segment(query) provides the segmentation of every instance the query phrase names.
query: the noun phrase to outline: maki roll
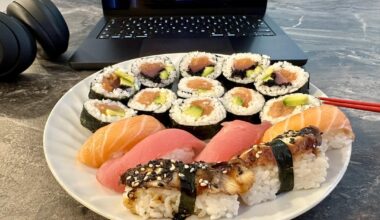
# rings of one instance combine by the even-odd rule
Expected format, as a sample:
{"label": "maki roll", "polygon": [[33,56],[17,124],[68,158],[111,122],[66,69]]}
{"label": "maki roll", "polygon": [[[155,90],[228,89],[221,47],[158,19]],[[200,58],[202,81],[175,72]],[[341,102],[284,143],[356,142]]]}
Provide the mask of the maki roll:
{"label": "maki roll", "polygon": [[179,97],[187,98],[192,97],[217,97],[217,98],[222,96],[224,92],[224,88],[220,82],[209,78],[194,76],[192,77],[187,77],[183,78],[179,81],[177,93]]}
{"label": "maki roll", "polygon": [[104,100],[90,99],[84,103],[82,111],[80,117],[80,121],[82,125],[91,131],[94,132],[101,127],[102,127],[111,123],[122,119],[131,117],[136,115],[136,111],[128,108],[120,102],[109,100]]}
{"label": "maki roll", "polygon": [[124,70],[125,69],[119,68],[107,67],[100,72],[95,78],[92,82],[90,87],[89,98],[92,99],[97,99],[101,100],[104,99],[108,99],[122,102],[126,104],[129,98],[134,94],[140,89],[140,83],[138,79],[133,75]]}
{"label": "maki roll", "polygon": [[164,56],[150,56],[152,57],[141,58],[136,60],[132,65],[131,70],[134,75],[138,76],[141,81],[141,84],[145,86],[145,87],[149,87],[153,88],[157,87],[161,88],[170,86],[178,77],[178,73],[175,68],[172,62],[168,57]]}
{"label": "maki roll", "polygon": [[172,105],[172,104],[176,99],[176,95],[171,90],[162,88],[146,88],[137,93],[128,103],[129,107],[136,110],[141,114],[146,114],[154,116],[164,124],[166,124],[170,121],[168,115],[168,111]]}
{"label": "maki roll", "polygon": [[195,76],[208,77],[206,78],[216,79],[221,73],[221,58],[214,54],[203,52],[195,51],[187,54],[183,57],[179,65],[180,74],[184,77]]}
{"label": "maki roll", "polygon": [[170,110],[170,117],[173,122],[173,127],[183,129],[191,133],[197,137],[201,139],[206,139],[210,138],[218,132],[221,128],[221,123],[226,116],[226,112],[221,102],[217,98],[203,97],[192,97],[194,98],[183,99],[179,99],[175,102]]}
{"label": "maki roll", "polygon": [[288,94],[297,92],[302,93],[309,93],[309,73],[305,71],[301,68],[290,63],[284,61],[282,62],[278,62],[270,66],[257,77],[255,83],[256,90],[268,98],[270,98]]}
{"label": "maki roll", "polygon": [[270,57],[265,55],[256,54],[250,53],[238,53],[230,55],[226,58],[224,62],[222,71],[223,75],[227,80],[236,84],[246,85],[254,82],[255,78],[268,66],[270,65]]}
{"label": "maki roll", "polygon": [[243,87],[236,87],[226,92],[222,99],[222,101],[224,106],[227,111],[227,119],[230,120],[238,119],[251,122],[259,123],[260,121],[259,117],[259,113],[264,106],[265,100],[263,96],[259,93],[251,89]]}
{"label": "maki roll", "polygon": [[299,113],[309,108],[321,105],[321,101],[317,98],[311,95],[304,94],[300,93],[296,93],[288,95],[282,96],[268,100],[265,104],[260,114],[261,121],[267,121],[274,124],[283,120],[291,116]]}

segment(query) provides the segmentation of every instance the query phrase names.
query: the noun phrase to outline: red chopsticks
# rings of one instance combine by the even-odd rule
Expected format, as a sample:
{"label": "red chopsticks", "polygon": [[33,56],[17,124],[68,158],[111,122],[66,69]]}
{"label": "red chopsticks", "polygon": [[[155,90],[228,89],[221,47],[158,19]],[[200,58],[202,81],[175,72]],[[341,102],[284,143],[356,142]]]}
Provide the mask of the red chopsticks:
{"label": "red chopsticks", "polygon": [[380,103],[368,102],[357,101],[353,100],[349,100],[343,99],[333,98],[319,97],[320,100],[323,100],[323,103],[326,104],[332,105],[349,108],[357,109],[366,111],[379,112],[380,112]]}

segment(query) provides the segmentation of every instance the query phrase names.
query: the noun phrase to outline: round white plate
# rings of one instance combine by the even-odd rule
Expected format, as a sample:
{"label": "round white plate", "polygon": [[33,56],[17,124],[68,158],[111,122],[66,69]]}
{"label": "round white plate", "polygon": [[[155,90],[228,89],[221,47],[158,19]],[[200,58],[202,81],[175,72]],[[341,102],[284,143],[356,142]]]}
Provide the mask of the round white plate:
{"label": "round white plate", "polygon": [[[127,209],[123,207],[121,194],[118,194],[106,188],[99,184],[95,177],[96,169],[90,168],[80,163],[76,158],[78,150],[85,141],[91,134],[87,129],[81,126],[79,118],[83,103],[88,99],[89,86],[91,81],[96,73],[78,83],[72,88],[60,99],[52,110],[45,126],[43,143],[45,156],[49,167],[52,173],[61,186],[75,199],[85,206],[97,213],[109,219],[140,219],[139,217],[130,213]],[[254,219],[258,220],[287,219],[293,218],[305,212],[315,206],[327,196],[336,186],[343,176],[345,172],[350,159],[351,151],[351,146],[337,150],[331,150],[327,152],[330,166],[328,170],[327,180],[322,184],[320,188],[310,190],[294,191],[279,195],[275,200],[250,207],[242,205],[239,210],[239,214],[236,219]],[[309,93],[319,96],[324,96],[325,94],[312,84]],[[177,65],[183,54],[167,54],[172,60]],[[132,60],[117,64],[116,66],[124,67],[128,67]]]}

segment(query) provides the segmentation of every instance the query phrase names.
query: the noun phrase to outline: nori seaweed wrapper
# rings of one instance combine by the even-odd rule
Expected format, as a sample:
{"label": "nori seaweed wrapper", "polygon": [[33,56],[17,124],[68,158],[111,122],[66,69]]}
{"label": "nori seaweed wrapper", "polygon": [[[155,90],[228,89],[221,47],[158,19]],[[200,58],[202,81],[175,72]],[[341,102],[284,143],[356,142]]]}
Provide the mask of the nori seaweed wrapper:
{"label": "nori seaweed wrapper", "polygon": [[249,122],[255,124],[259,124],[261,123],[260,116],[260,112],[257,113],[252,115],[237,115],[227,111],[227,115],[225,121],[241,120],[244,121]]}
{"label": "nori seaweed wrapper", "polygon": [[93,116],[87,111],[85,107],[83,107],[80,117],[80,121],[82,125],[83,126],[90,130],[92,132],[94,132],[100,128],[109,124],[111,123],[107,122],[104,122],[98,119]]}
{"label": "nori seaweed wrapper", "polygon": [[221,130],[222,126],[221,127],[221,122],[215,124],[200,126],[193,126],[183,125],[179,124],[173,120],[171,120],[172,122],[172,127],[175,128],[182,129],[192,134],[198,138],[203,140],[212,138],[217,132]]}

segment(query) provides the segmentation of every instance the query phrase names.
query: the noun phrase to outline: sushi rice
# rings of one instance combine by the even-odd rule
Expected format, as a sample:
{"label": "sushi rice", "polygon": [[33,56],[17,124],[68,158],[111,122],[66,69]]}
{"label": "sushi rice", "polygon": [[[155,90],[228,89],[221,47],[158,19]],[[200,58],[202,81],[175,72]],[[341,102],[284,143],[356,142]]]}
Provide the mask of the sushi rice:
{"label": "sushi rice", "polygon": [[[245,115],[243,116],[253,115],[261,111],[264,105],[265,101],[264,97],[259,93],[251,89],[240,87],[236,87],[226,92],[222,99],[222,102],[227,111],[235,115]],[[247,107],[241,106],[243,105],[238,105],[233,102],[234,97],[233,94],[240,89],[248,90],[252,98],[249,102],[248,101]]]}
{"label": "sushi rice", "polygon": [[262,72],[261,71],[254,75],[250,77],[246,77],[242,78],[234,76],[233,77],[234,68],[234,64],[235,60],[241,59],[248,58],[257,63],[257,66],[262,68],[263,69],[267,68],[270,64],[270,57],[266,55],[263,55],[251,53],[237,53],[229,56],[225,58],[222,69],[222,72],[225,78],[230,81],[241,84],[246,84],[253,83],[258,74]]}
{"label": "sushi rice", "polygon": [[[278,62],[270,66],[259,75],[257,77],[254,83],[256,90],[265,96],[271,97],[275,97],[292,93],[297,92],[297,91],[303,93],[308,93],[309,83],[308,85],[309,79],[309,73],[300,67],[292,65],[292,64],[285,61],[281,62]],[[291,81],[288,85],[266,85],[264,80],[267,76],[268,71],[274,73],[283,70],[296,74],[296,79]]]}
{"label": "sushi rice", "polygon": [[[131,71],[134,75],[138,76],[140,80],[142,85],[153,88],[160,87],[158,88],[166,87],[170,86],[178,77],[179,75],[174,65],[168,56],[151,56],[150,57],[146,57],[137,59],[131,66]],[[141,70],[140,68],[143,63],[163,63],[166,67],[170,66],[171,67],[171,71],[170,71],[167,79],[160,79],[160,82],[155,82],[141,74]]]}
{"label": "sushi rice", "polygon": [[222,70],[222,57],[219,56],[215,54],[204,52],[197,51],[193,51],[186,54],[181,60],[179,64],[179,70],[182,77],[188,77],[193,76],[189,71],[189,66],[191,62],[192,59],[198,57],[208,57],[211,62],[213,63],[214,71],[205,77],[209,78],[214,79],[218,78],[221,74]]}
{"label": "sushi rice", "polygon": [[[129,100],[128,105],[131,108],[140,111],[158,113],[162,113],[168,111],[172,105],[172,103],[176,100],[176,96],[175,93],[168,89],[160,88],[148,88],[140,90],[132,99]],[[138,101],[141,96],[144,92],[156,92],[165,97],[165,99],[163,103],[152,102],[148,105],[143,104]]]}
{"label": "sushi rice", "polygon": [[[267,121],[273,124],[274,124],[287,118],[291,116],[299,113],[309,108],[321,105],[321,101],[317,98],[311,95],[309,95],[298,93],[293,93],[293,94],[282,96],[268,100],[265,104],[260,114],[261,121]],[[281,114],[280,116],[274,117],[274,115],[270,113],[274,104],[278,105],[275,103],[281,102],[282,107],[286,104],[282,104],[284,100],[288,97],[293,97],[298,95],[307,96],[308,100],[306,104],[294,106],[295,107],[290,107],[287,109],[293,109],[291,110],[293,111],[288,114],[284,114],[285,111],[278,112],[277,114]]]}
{"label": "sushi rice", "polygon": [[[221,97],[224,93],[224,88],[220,82],[209,78],[196,76],[191,76],[193,77],[186,77],[181,79],[178,84],[178,88],[177,95],[183,98],[198,97],[213,97],[217,98]],[[190,88],[189,83],[192,81],[204,81],[203,85],[204,84],[206,83],[210,85],[211,88],[208,90],[204,89],[200,89]]]}

